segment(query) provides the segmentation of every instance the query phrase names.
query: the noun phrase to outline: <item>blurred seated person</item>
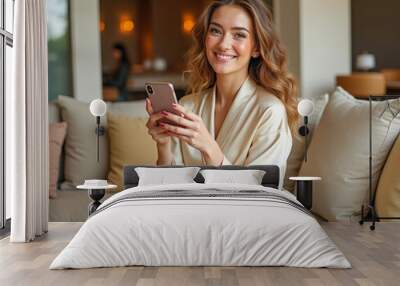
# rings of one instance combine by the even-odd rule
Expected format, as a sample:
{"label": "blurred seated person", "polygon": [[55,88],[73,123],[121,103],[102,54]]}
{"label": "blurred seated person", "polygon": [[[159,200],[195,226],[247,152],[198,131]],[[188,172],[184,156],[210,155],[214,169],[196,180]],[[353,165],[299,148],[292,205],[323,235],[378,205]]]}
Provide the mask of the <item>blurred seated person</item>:
{"label": "blurred seated person", "polygon": [[[104,94],[103,96],[105,100],[111,100],[124,101],[128,100],[127,80],[128,80],[130,69],[130,63],[127,52],[125,46],[121,43],[117,43],[113,45],[112,56],[115,62],[114,67],[110,74],[103,74],[103,80]],[[117,93],[117,95],[112,96],[113,93]]]}

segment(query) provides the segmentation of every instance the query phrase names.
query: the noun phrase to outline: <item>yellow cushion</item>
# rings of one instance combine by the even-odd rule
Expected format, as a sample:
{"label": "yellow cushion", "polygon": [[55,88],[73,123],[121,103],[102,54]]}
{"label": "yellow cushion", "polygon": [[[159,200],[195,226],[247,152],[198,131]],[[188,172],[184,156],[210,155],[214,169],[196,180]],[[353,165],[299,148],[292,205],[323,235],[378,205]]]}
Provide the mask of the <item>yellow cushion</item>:
{"label": "yellow cushion", "polygon": [[400,217],[400,172],[399,174],[400,166],[400,135],[396,141],[392,148],[391,152],[390,152],[383,170],[380,178],[376,193],[376,207],[378,215],[382,217],[386,217],[390,216],[395,217]]}
{"label": "yellow cushion", "polygon": [[146,125],[147,119],[108,112],[107,115],[107,119],[108,123],[107,132],[109,138],[110,156],[110,166],[108,176],[108,180],[119,186],[118,190],[121,190],[123,185],[123,165],[155,165],[157,158],[157,151],[156,144],[148,133]]}

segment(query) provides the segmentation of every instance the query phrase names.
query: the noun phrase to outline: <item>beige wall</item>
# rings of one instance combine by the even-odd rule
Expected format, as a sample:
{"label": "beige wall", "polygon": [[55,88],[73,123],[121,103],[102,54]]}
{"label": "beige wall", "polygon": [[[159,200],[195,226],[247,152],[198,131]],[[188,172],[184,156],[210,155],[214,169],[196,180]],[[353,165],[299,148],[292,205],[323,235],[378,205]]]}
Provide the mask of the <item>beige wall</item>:
{"label": "beige wall", "polygon": [[71,0],[70,4],[71,26],[72,63],[74,97],[80,100],[88,102],[97,98],[101,98],[101,65],[100,42],[100,38],[98,26],[99,20],[99,11],[98,0]]}
{"label": "beige wall", "polygon": [[320,95],[333,90],[335,86],[335,78],[337,74],[345,74],[351,72],[351,33],[350,10],[350,0],[302,0],[300,3],[300,25],[301,51],[300,55],[301,69],[301,91],[303,96],[308,97],[312,97]]}
{"label": "beige wall", "polygon": [[287,47],[289,58],[289,70],[298,77],[300,88],[300,95],[304,97],[314,97],[332,91],[335,86],[335,78],[337,74],[344,73],[349,73],[351,69],[351,34],[350,11],[350,0],[301,0],[297,1],[289,0],[274,0],[275,18],[282,41]]}

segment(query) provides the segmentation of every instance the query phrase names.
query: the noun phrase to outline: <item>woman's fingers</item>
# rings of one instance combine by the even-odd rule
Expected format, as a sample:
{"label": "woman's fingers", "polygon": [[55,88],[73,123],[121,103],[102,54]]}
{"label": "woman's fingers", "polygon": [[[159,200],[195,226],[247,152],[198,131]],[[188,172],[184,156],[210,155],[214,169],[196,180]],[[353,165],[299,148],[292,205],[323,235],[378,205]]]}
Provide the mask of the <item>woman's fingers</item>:
{"label": "woman's fingers", "polygon": [[183,106],[179,104],[173,104],[173,106],[174,110],[175,110],[181,114],[186,118],[192,121],[195,121],[197,118],[198,117],[194,114],[190,112],[187,112]]}
{"label": "woman's fingers", "polygon": [[152,115],[154,111],[153,110],[151,103],[152,102],[148,99],[150,98],[146,98],[146,110],[150,116],[151,115]]}
{"label": "woman's fingers", "polygon": [[192,139],[190,137],[178,134],[170,133],[171,136],[175,137],[184,141],[189,144],[192,144]]}
{"label": "woman's fingers", "polygon": [[193,131],[190,129],[173,125],[162,122],[160,122],[161,127],[168,131],[173,133],[177,135],[181,135],[189,137],[192,137],[193,135]]}
{"label": "woman's fingers", "polygon": [[157,121],[163,118],[165,118],[165,116],[161,113],[153,113],[153,115],[152,113],[148,122],[149,123],[148,127],[150,128],[156,126],[157,126]]}
{"label": "woman's fingers", "polygon": [[196,123],[181,116],[165,111],[162,111],[164,112],[160,112],[164,115],[164,118],[168,119],[174,122],[178,125],[192,129],[196,129],[197,123]]}
{"label": "woman's fingers", "polygon": [[160,143],[167,143],[170,139],[171,141],[171,134],[166,130],[160,127],[154,127],[148,130],[148,132],[149,134],[155,142]]}
{"label": "woman's fingers", "polygon": [[153,128],[148,130],[149,135],[159,137],[159,136],[163,137],[167,137],[170,135],[166,134],[169,132],[167,130],[161,127],[155,127]]}

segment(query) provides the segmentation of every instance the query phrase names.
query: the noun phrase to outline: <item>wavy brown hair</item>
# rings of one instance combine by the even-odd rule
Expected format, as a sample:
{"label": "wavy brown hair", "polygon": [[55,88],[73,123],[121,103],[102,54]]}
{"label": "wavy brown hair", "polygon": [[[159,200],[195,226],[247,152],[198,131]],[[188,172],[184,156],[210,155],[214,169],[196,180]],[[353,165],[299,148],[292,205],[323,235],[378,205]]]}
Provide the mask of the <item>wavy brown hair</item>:
{"label": "wavy brown hair", "polygon": [[256,83],[281,100],[286,109],[289,125],[293,133],[297,124],[298,117],[297,106],[297,89],[295,79],[288,73],[287,66],[287,57],[286,52],[279,39],[274,27],[271,12],[262,0],[219,0],[211,2],[202,14],[194,27],[192,32],[193,40],[193,44],[187,55],[187,70],[185,71],[188,81],[188,92],[196,94],[215,85],[216,77],[215,72],[207,60],[205,48],[205,40],[208,30],[211,18],[216,9],[224,5],[235,5],[240,7],[246,11],[252,20],[255,33],[254,37],[256,46],[259,52],[259,56],[255,58],[251,58],[249,65],[249,75]]}

